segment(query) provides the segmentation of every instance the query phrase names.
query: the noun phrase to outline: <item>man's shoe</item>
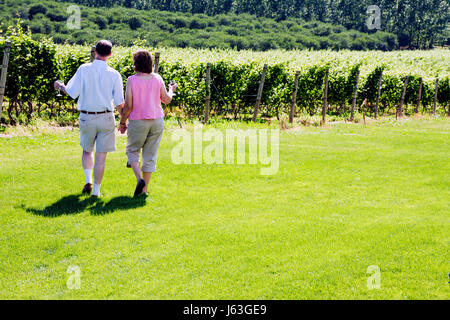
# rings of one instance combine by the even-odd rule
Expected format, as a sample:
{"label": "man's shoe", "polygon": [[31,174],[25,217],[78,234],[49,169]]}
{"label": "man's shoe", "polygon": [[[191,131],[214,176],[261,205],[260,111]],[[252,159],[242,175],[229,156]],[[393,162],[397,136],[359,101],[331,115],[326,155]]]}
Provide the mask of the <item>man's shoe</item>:
{"label": "man's shoe", "polygon": [[84,194],[90,195],[91,194],[93,189],[93,185],[90,183],[89,183],[85,185],[82,191],[83,195]]}
{"label": "man's shoe", "polygon": [[135,190],[134,196],[136,197],[142,194],[143,192],[144,187],[145,189],[146,184],[144,180],[142,179],[141,179],[137,186]]}

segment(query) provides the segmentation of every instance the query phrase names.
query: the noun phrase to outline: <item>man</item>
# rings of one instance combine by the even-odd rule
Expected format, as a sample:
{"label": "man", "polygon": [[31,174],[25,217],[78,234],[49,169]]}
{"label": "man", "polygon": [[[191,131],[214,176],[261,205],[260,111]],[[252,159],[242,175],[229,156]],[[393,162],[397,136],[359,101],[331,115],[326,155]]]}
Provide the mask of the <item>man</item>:
{"label": "man", "polygon": [[[82,65],[67,85],[57,81],[54,83],[55,89],[60,90],[74,99],[78,97],[78,109],[80,113],[79,121],[81,146],[83,148],[82,163],[84,169],[85,179],[85,185],[83,189],[83,194],[92,194],[93,197],[101,197],[100,189],[105,169],[105,161],[108,152],[116,151],[115,123],[114,110],[115,105],[120,110],[123,108],[124,100],[122,76],[117,71],[107,65],[107,61],[112,52],[112,45],[110,41],[102,40],[96,44],[95,55],[95,60],[91,63]],[[95,166],[94,165],[94,156],[93,152],[96,143]],[[92,172],[94,168],[94,184],[92,184]]]}

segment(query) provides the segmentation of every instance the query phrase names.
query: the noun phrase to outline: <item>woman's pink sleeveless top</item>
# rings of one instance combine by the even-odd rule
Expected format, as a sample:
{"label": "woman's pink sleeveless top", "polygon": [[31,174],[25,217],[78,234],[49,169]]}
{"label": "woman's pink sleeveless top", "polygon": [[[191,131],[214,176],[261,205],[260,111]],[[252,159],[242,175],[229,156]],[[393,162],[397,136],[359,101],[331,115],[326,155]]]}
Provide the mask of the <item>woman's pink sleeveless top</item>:
{"label": "woman's pink sleeveless top", "polygon": [[131,88],[132,93],[133,107],[132,111],[129,116],[130,120],[159,119],[165,116],[161,106],[161,96],[160,92],[161,88],[164,84],[163,80],[159,74],[152,74],[155,76],[151,79],[147,79],[134,75],[128,78],[128,82]]}

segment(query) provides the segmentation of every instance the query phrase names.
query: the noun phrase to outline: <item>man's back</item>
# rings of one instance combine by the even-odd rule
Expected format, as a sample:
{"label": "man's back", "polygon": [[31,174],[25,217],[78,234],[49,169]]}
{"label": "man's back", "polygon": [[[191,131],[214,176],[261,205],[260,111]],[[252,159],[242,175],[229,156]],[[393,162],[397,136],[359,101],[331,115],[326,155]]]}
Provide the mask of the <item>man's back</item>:
{"label": "man's back", "polygon": [[101,112],[106,110],[113,111],[115,105],[120,105],[123,101],[123,84],[121,75],[115,70],[107,65],[106,61],[98,60],[94,60],[94,62],[82,65],[77,71],[75,75],[68,84],[66,90],[69,95],[73,98],[79,97],[78,102],[78,109],[93,112]]}

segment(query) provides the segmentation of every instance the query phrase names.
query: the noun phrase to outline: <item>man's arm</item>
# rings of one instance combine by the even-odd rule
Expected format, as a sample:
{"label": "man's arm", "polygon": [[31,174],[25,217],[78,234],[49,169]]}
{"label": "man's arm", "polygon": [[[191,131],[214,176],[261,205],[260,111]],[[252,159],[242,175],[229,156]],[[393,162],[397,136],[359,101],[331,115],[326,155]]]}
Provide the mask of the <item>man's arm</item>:
{"label": "man's arm", "polygon": [[68,95],[67,91],[66,90],[66,86],[62,83],[58,81],[56,81],[55,80],[54,85],[55,90],[58,90],[67,95]]}
{"label": "man's arm", "polygon": [[122,77],[118,72],[114,83],[113,90],[113,96],[114,104],[117,108],[120,114],[122,114],[122,110],[124,105],[124,101],[123,82]]}
{"label": "man's arm", "polygon": [[81,67],[80,67],[75,74],[68,83],[69,84],[65,85],[61,82],[57,81],[54,82],[54,86],[56,90],[60,90],[60,91],[74,99],[78,97],[80,95],[81,91],[82,84],[81,73]]}
{"label": "man's arm", "polygon": [[118,72],[116,77],[113,89],[113,96],[114,104],[119,113],[120,117],[122,117],[123,113],[124,103],[123,84],[122,77]]}
{"label": "man's arm", "polygon": [[119,130],[123,133],[124,133],[127,127],[126,123],[131,112],[133,108],[132,92],[131,87],[129,84],[129,81],[127,81],[125,98],[125,102],[123,106],[119,112],[121,116],[120,119]]}
{"label": "man's arm", "polygon": [[123,102],[123,104],[116,106],[116,108],[118,112],[120,117],[122,117],[123,113],[124,105],[125,105]]}

